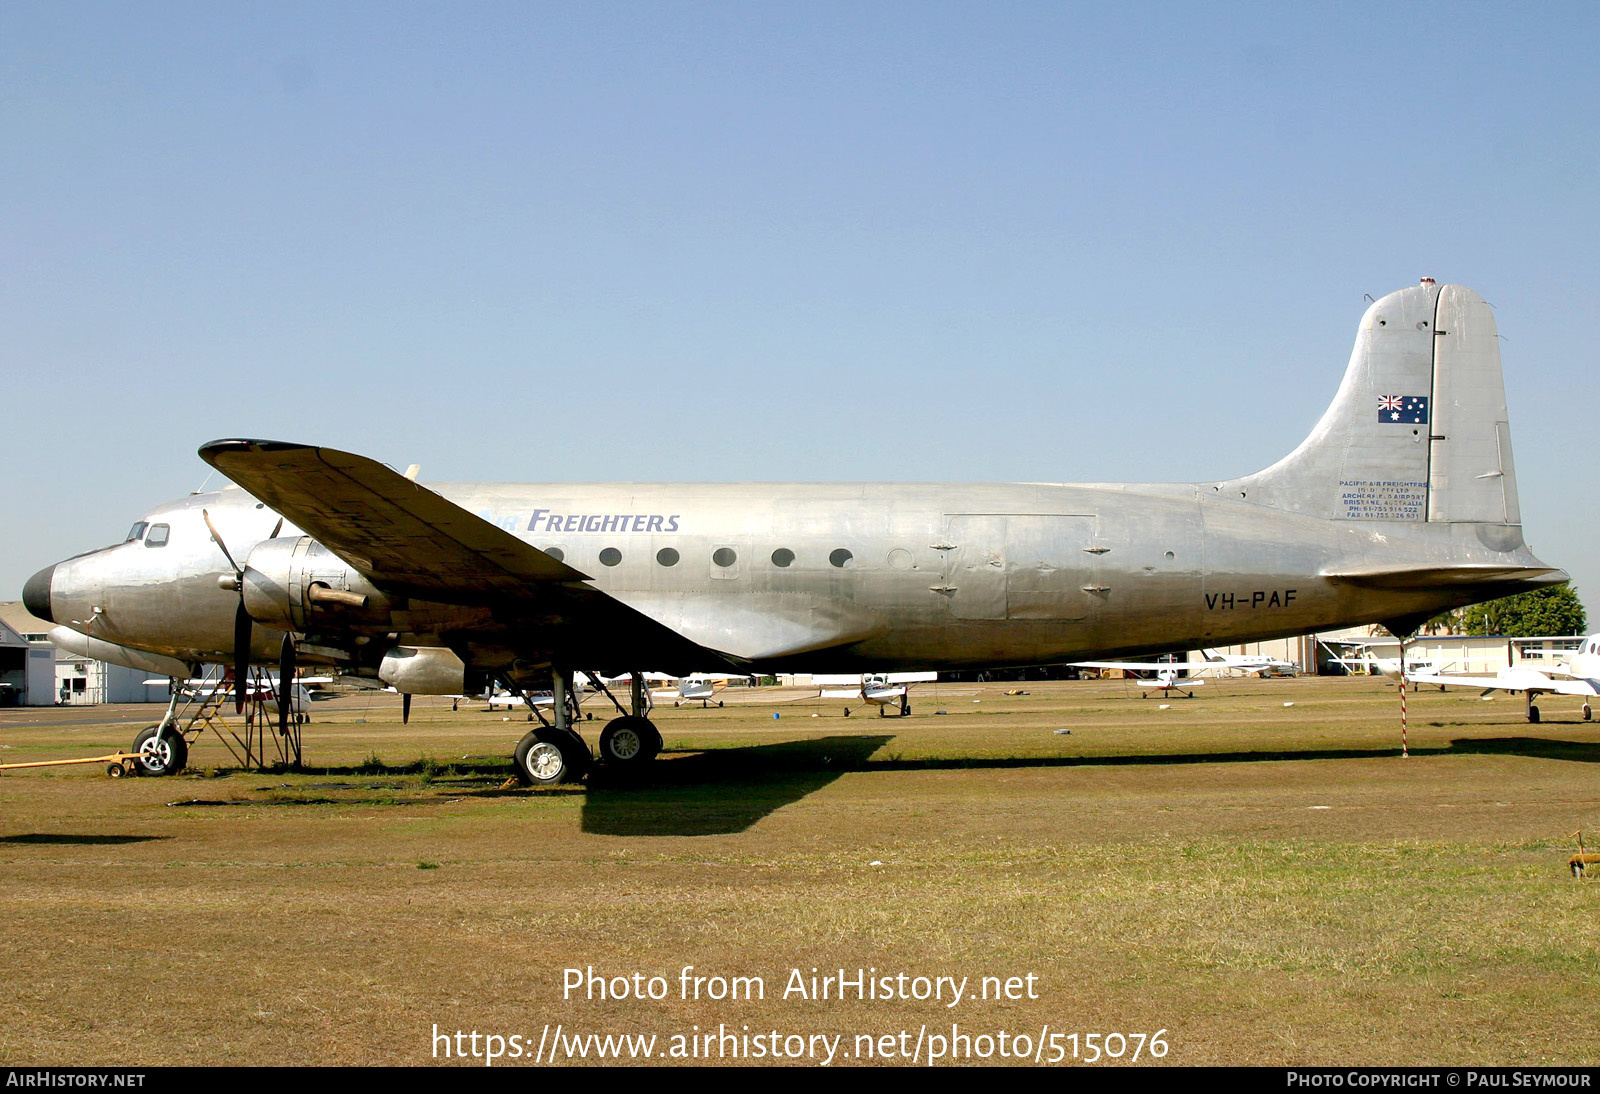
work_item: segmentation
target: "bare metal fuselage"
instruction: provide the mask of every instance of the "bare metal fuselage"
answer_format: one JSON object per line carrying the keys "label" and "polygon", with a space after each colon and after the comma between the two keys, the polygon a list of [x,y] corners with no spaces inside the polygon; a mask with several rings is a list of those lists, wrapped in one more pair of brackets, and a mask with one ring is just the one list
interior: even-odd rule
{"label": "bare metal fuselage", "polygon": [[[1256,505],[1226,484],[1082,485],[1024,484],[441,484],[431,489],[589,575],[595,586],[703,645],[741,658],[758,670],[974,667],[1033,664],[1261,639],[1371,620],[1409,617],[1484,598],[1485,588],[1374,589],[1324,575],[1363,562],[1504,561],[1506,547],[1475,525],[1457,525],[1447,542],[1413,522],[1332,522]],[[228,661],[237,596],[217,582],[232,572],[200,516],[206,510],[231,548],[244,553],[271,533],[279,517],[236,488],[163,505],[143,519],[172,527],[164,547],[133,541],[56,565],[53,615],[101,639],[192,661]],[[491,609],[397,599],[380,622],[349,621],[360,641],[428,645],[447,632],[495,633]],[[283,631],[256,628],[254,655],[273,658]]]}

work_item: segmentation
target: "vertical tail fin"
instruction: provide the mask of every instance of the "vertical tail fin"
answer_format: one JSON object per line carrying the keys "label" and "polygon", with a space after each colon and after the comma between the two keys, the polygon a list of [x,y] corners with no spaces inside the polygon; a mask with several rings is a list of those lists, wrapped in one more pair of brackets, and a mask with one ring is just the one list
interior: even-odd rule
{"label": "vertical tail fin", "polygon": [[1261,504],[1327,519],[1520,525],[1496,326],[1488,305],[1469,288],[1425,282],[1375,301],[1363,317],[1349,365],[1335,399],[1306,440],[1290,454],[1262,472],[1217,486]]}

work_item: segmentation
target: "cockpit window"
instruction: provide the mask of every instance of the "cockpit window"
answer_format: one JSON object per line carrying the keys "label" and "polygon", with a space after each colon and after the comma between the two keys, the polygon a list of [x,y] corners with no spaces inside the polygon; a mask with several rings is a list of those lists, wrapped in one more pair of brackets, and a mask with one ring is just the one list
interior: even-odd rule
{"label": "cockpit window", "polygon": [[130,530],[124,542],[131,542],[139,540],[143,538],[148,527],[148,523],[143,521],[135,523]]}
{"label": "cockpit window", "polygon": [[164,547],[168,542],[170,531],[169,524],[156,524],[149,527],[144,540],[146,547]]}

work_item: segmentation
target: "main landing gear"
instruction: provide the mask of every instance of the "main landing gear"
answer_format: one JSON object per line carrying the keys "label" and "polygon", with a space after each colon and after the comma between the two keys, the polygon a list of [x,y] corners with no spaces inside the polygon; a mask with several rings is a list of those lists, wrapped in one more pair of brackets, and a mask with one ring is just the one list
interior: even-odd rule
{"label": "main landing gear", "polygon": [[[1541,713],[1536,701],[1542,693],[1529,691],[1526,697],[1526,703],[1527,719],[1529,723],[1536,724],[1541,723]],[[1586,700],[1581,707],[1581,716],[1584,721],[1593,720],[1594,714],[1593,706]]]}
{"label": "main landing gear", "polygon": [[661,734],[649,720],[641,716],[623,715],[608,722],[599,737],[599,750],[603,761],[609,766],[625,767],[640,764],[654,758],[664,745]]}
{"label": "main landing gear", "polygon": [[[573,727],[578,720],[578,705],[572,692],[571,672],[555,671],[552,710],[554,721],[526,734],[519,742],[513,756],[516,777],[526,786],[546,786],[577,781],[586,776],[597,762],[614,771],[635,771],[654,758],[664,746],[661,734],[647,717],[648,699],[640,673],[633,673],[631,684],[632,713],[626,711],[595,674],[590,676],[620,713],[600,731],[598,757],[591,754],[588,745]],[[540,713],[530,702],[530,711]]]}
{"label": "main landing gear", "polygon": [[580,736],[569,728],[542,727],[526,734],[519,742],[513,754],[517,778],[526,785],[534,786],[553,785],[581,779],[589,770],[591,759],[587,746]]}

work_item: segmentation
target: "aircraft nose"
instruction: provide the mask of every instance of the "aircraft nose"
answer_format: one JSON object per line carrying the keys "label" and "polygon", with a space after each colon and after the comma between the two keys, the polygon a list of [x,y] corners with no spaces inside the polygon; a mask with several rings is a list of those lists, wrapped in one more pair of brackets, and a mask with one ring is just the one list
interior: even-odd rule
{"label": "aircraft nose", "polygon": [[23,602],[28,612],[39,618],[54,623],[56,621],[51,613],[51,590],[54,573],[56,567],[53,565],[38,572],[26,582],[23,592]]}

